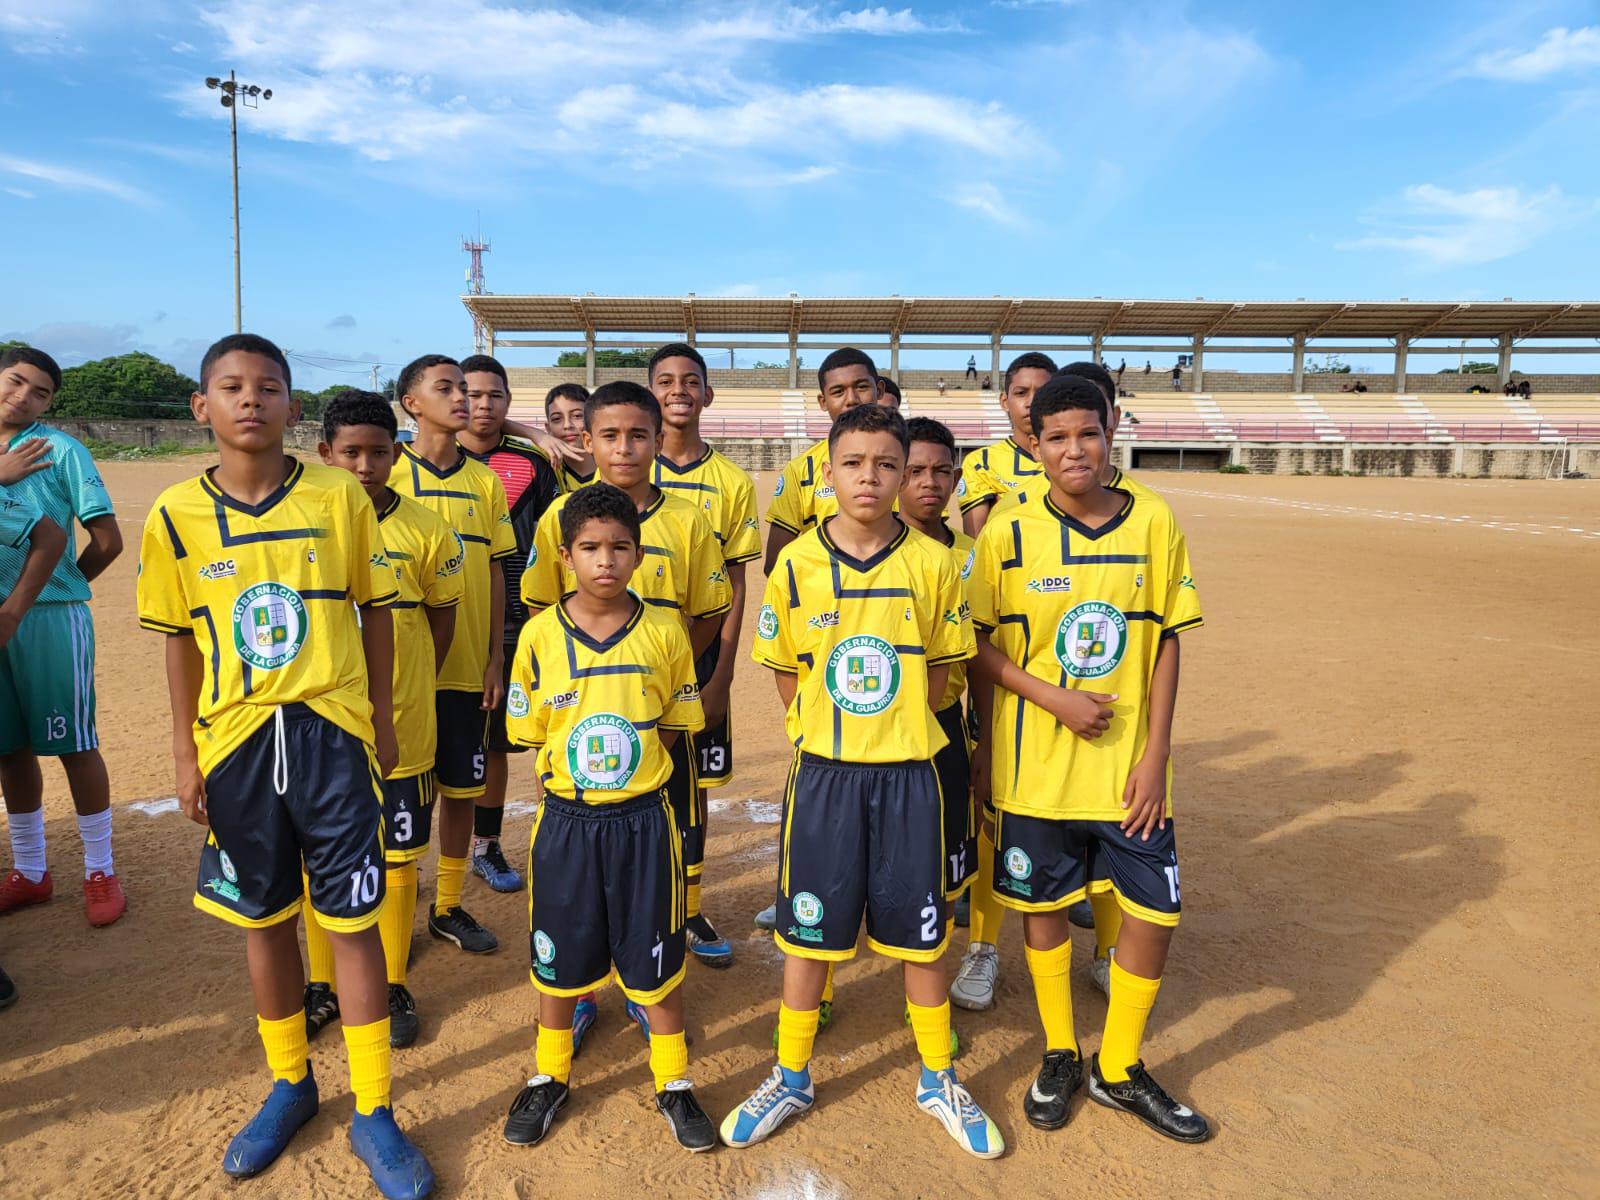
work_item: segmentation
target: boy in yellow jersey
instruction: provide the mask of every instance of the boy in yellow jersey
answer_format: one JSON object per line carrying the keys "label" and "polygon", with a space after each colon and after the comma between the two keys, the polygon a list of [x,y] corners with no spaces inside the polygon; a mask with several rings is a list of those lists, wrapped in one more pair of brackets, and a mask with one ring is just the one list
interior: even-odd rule
{"label": "boy in yellow jersey", "polygon": [[1030,417],[1039,459],[1051,483],[1046,494],[1000,512],[985,526],[976,547],[972,604],[979,633],[975,675],[994,685],[992,792],[996,809],[995,892],[1003,905],[1023,911],[1027,960],[1046,1037],[1046,1055],[1023,1106],[1030,1124],[1051,1130],[1067,1123],[1070,1099],[1085,1075],[1070,1012],[1068,905],[1091,893],[1111,891],[1123,911],[1104,1033],[1089,1070],[1089,1095],[1099,1103],[1131,1113],[1170,1138],[1193,1143],[1210,1135],[1205,1118],[1171,1098],[1144,1069],[1138,1051],[1181,908],[1176,845],[1169,800],[1171,728],[1179,675],[1179,634],[1203,621],[1183,536],[1168,508],[1101,484],[1107,451],[1104,397],[1094,383],[1062,374],[1034,395]]}
{"label": "boy in yellow jersey", "polygon": [[503,635],[505,596],[501,562],[517,551],[504,489],[495,472],[463,453],[456,436],[466,427],[469,413],[464,375],[456,361],[442,355],[424,355],[401,369],[395,393],[418,426],[413,442],[401,446],[401,456],[389,487],[423,504],[444,519],[462,541],[464,588],[450,649],[438,674],[435,779],[440,804],[437,894],[428,918],[429,933],[470,953],[490,953],[499,947],[497,939],[462,907],[461,895],[467,870],[475,800],[485,793],[487,721],[503,693]]}
{"label": "boy in yellow jersey", "polygon": [[614,973],[628,1000],[646,1010],[656,1103],[680,1145],[695,1152],[712,1149],[716,1135],[689,1082],[683,1014],[685,876],[679,837],[664,786],[673,770],[668,747],[703,725],[689,640],[673,611],[647,603],[627,585],[646,560],[635,499],[619,489],[603,482],[579,490],[560,511],[560,559],[575,587],[526,623],[515,651],[507,725],[511,738],[534,748],[543,801],[530,842],[530,918],[531,978],[540,995],[535,1075],[514,1099],[503,1131],[507,1142],[527,1146],[541,1141],[568,1097],[576,1004]]}
{"label": "boy in yellow jersey", "polygon": [[386,1198],[429,1194],[434,1180],[427,1162],[396,1126],[390,1105],[390,1052],[383,949],[376,926],[385,894],[380,780],[398,762],[390,693],[395,583],[371,502],[349,472],[301,464],[283,453],[284,431],[299,415],[284,354],[265,338],[237,333],[215,343],[203,358],[192,406],[196,421],[213,429],[219,465],[161,493],[144,522],[137,596],[140,625],[166,635],[166,668],[172,711],[178,799],[186,816],[209,827],[195,894],[195,906],[244,929],[258,1025],[275,1083],[259,1113],[228,1145],[222,1169],[233,1177],[250,1177],[267,1168],[319,1106],[308,1058],[297,929],[305,871],[316,919],[329,933],[343,986],[344,1026],[355,1105],[350,1141]]}
{"label": "boy in yellow jersey", "polygon": [[815,1102],[809,1066],[829,964],[853,958],[864,915],[871,948],[901,961],[909,1012],[922,1067],[915,1098],[965,1150],[985,1159],[1004,1152],[1000,1134],[958,1081],[951,1065],[949,1008],[941,959],[949,938],[939,781],[931,761],[946,741],[935,715],[952,665],[971,656],[975,645],[957,568],[947,548],[908,528],[893,512],[908,454],[905,424],[895,411],[871,403],[842,414],[832,427],[824,479],[836,492],[839,510],[785,548],[768,579],[752,654],[774,671],[788,735],[797,748],[785,796],[775,939],[785,955],[777,1063],[768,1079],[722,1123],[721,1136],[728,1146],[748,1147]]}
{"label": "boy in yellow jersey", "polygon": [[[631,588],[646,604],[675,613],[687,630],[694,654],[699,658],[717,638],[731,601],[720,548],[700,508],[651,483],[653,463],[662,441],[661,408],[651,392],[635,383],[618,381],[596,389],[587,403],[585,436],[600,480],[626,492],[636,505],[642,530],[643,565],[632,575]],[[576,586],[575,575],[562,558],[560,512],[581,489],[554,502],[539,523],[529,561],[522,578],[522,598],[531,613],[550,607]],[[692,737],[675,747],[668,794],[682,839],[689,909],[697,911],[704,844]],[[629,1000],[626,1010],[648,1037],[649,1028],[646,1010]],[[577,1020],[585,1029],[594,1016],[593,1000],[584,996]]]}
{"label": "boy in yellow jersey", "polygon": [[966,533],[975,538],[1000,499],[1046,484],[1041,467],[1031,452],[1032,436],[1028,421],[1032,396],[1058,371],[1055,362],[1042,352],[1027,352],[1014,359],[1004,372],[1000,404],[1013,429],[1007,438],[968,453],[964,461],[956,495]]}
{"label": "boy in yellow jersey", "polygon": [[[700,785],[697,798],[702,854],[708,810],[707,788],[731,783],[733,759],[730,712],[730,693],[746,596],[746,565],[762,555],[753,482],[748,474],[708,444],[700,433],[700,416],[715,398],[704,359],[694,347],[677,342],[657,349],[647,366],[649,385],[662,409],[663,444],[654,461],[653,479],[657,488],[691,502],[706,517],[722,553],[732,603],[718,635],[695,665],[707,726],[693,738]],[[686,929],[689,948],[698,960],[714,968],[732,965],[732,948],[700,910],[700,889],[692,889]]]}
{"label": "boy in yellow jersey", "polygon": [[572,492],[596,479],[593,455],[587,451],[583,440],[585,406],[589,396],[589,390],[577,383],[563,383],[551,388],[544,399],[547,431],[582,454],[575,461],[564,459],[552,461],[556,467],[563,492]]}
{"label": "boy in yellow jersey", "polygon": [[[411,1046],[420,1032],[415,1003],[405,983],[418,890],[418,864],[430,841],[434,802],[433,768],[436,746],[435,691],[438,671],[450,646],[463,589],[461,544],[440,516],[387,487],[397,455],[397,425],[391,405],[379,394],[350,389],[336,394],[326,403],[319,453],[324,464],[352,472],[376,509],[385,554],[393,570],[399,595],[392,606],[395,647],[392,692],[398,761],[382,782],[386,892],[378,923],[387,967],[391,1047]],[[305,1004],[308,1036],[313,1037],[338,1013],[334,965],[328,937],[315,921],[309,887],[304,900],[309,968]]]}

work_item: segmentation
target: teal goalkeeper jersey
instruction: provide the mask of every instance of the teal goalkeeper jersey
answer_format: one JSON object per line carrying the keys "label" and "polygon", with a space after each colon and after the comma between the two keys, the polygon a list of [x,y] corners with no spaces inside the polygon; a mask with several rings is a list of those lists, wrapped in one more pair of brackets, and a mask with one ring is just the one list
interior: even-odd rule
{"label": "teal goalkeeper jersey", "polygon": [[16,499],[5,485],[0,485],[0,547],[21,550],[26,554],[31,532],[42,516],[41,512],[32,504]]}
{"label": "teal goalkeeper jersey", "polygon": [[[68,546],[38,599],[39,603],[88,602],[91,589],[76,565],[77,548],[74,526],[114,512],[111,500],[89,451],[79,441],[60,431],[37,422],[12,437],[7,449],[37,436],[48,441],[51,466],[9,486],[10,499],[32,505],[66,531]],[[26,557],[26,547],[0,546],[0,596],[14,589]]]}

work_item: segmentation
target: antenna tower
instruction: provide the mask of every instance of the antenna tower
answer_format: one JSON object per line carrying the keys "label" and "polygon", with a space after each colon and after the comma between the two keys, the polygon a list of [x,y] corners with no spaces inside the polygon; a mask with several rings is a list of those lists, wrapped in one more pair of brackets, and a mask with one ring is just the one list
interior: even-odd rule
{"label": "antenna tower", "polygon": [[[483,255],[491,250],[490,243],[482,239],[481,232],[472,238],[462,237],[461,248],[470,256],[470,264],[466,274],[469,295],[481,295],[485,293],[484,280]],[[475,313],[473,319],[474,352],[483,353],[487,351],[487,332]]]}

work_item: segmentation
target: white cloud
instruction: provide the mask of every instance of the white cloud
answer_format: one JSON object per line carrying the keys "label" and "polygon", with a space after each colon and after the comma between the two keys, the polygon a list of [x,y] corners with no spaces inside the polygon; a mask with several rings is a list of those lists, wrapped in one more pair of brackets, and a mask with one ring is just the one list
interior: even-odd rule
{"label": "white cloud", "polygon": [[976,212],[998,224],[1016,228],[1025,227],[1028,222],[1005,198],[998,188],[989,183],[979,182],[960,186],[949,195],[950,202],[958,207]]}
{"label": "white cloud", "polygon": [[67,191],[99,193],[129,203],[147,206],[154,204],[154,199],[144,191],[108,177],[78,168],[34,161],[0,153],[0,175],[13,175],[46,183]]}
{"label": "white cloud", "polygon": [[1600,26],[1588,26],[1576,29],[1557,27],[1548,30],[1536,47],[1518,54],[1488,53],[1479,56],[1474,62],[1473,73],[1484,77],[1517,82],[1533,82],[1566,71],[1600,67]]}
{"label": "white cloud", "polygon": [[1397,200],[1384,205],[1368,217],[1369,223],[1383,227],[1386,231],[1342,243],[1340,249],[1400,251],[1432,267],[1445,268],[1475,265],[1498,260],[1520,252],[1551,231],[1575,223],[1600,209],[1595,202],[1574,201],[1553,185],[1532,194],[1516,187],[1489,187],[1457,192],[1431,183],[1407,186]]}

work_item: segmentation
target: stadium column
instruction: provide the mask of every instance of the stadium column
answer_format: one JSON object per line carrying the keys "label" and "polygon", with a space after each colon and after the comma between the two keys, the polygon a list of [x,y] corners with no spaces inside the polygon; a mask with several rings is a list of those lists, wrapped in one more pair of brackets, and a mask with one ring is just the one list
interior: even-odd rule
{"label": "stadium column", "polygon": [[792,324],[789,342],[788,373],[788,385],[790,389],[798,389],[799,369],[798,340],[798,331]]}
{"label": "stadium column", "polygon": [[1304,334],[1298,334],[1293,337],[1293,366],[1292,389],[1296,394],[1304,391],[1304,367],[1306,340]]}
{"label": "stadium column", "polygon": [[1407,389],[1407,371],[1409,340],[1405,335],[1395,337],[1394,366],[1394,389],[1396,393],[1404,393]]}
{"label": "stadium column", "polygon": [[1001,363],[1002,358],[1001,335],[996,334],[991,340],[991,368],[990,375],[992,381],[1002,378]]}
{"label": "stadium column", "polygon": [[596,385],[596,357],[595,340],[592,332],[586,333],[585,344],[585,367],[586,375],[585,386],[592,391]]}
{"label": "stadium column", "polygon": [[1193,341],[1192,354],[1192,391],[1197,393],[1204,390],[1203,364],[1204,340],[1203,336],[1196,336]]}
{"label": "stadium column", "polygon": [[1097,365],[1104,366],[1103,343],[1102,335],[1096,334],[1092,338],[1091,345],[1093,362]]}
{"label": "stadium column", "polygon": [[900,381],[899,367],[900,334],[892,333],[890,339],[890,377],[897,385]]}
{"label": "stadium column", "polygon": [[1502,333],[1498,340],[1498,376],[1499,386],[1503,388],[1510,380],[1511,368],[1512,334]]}

